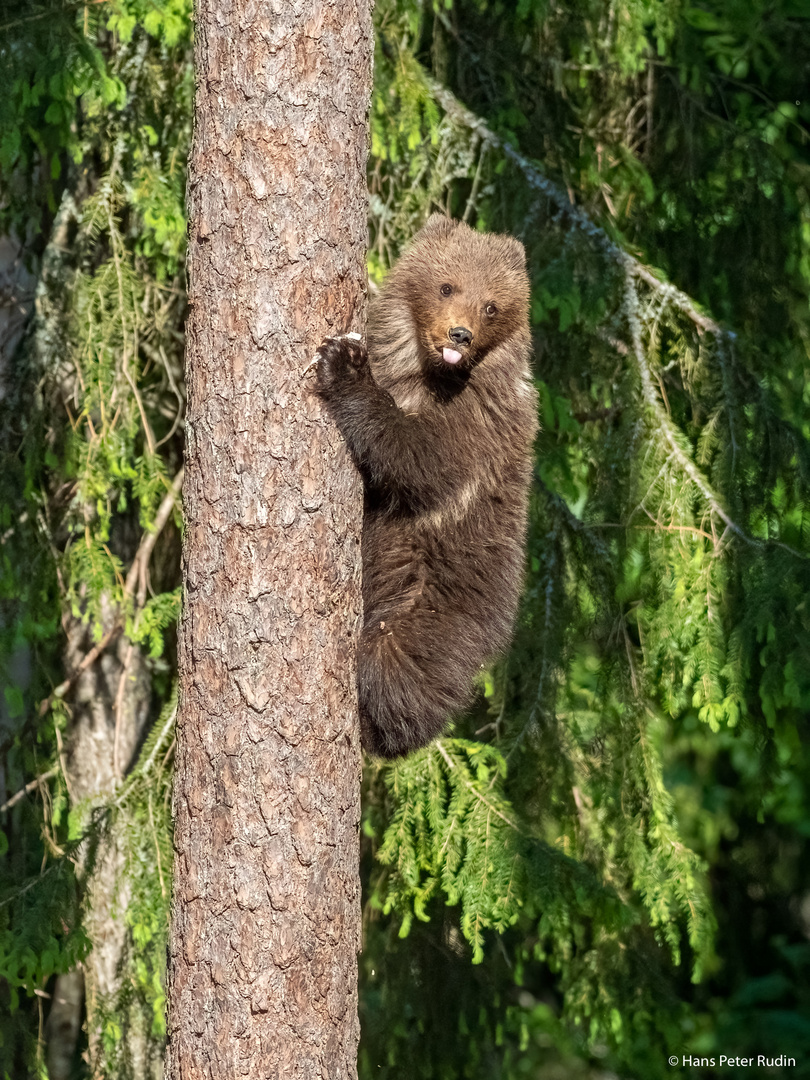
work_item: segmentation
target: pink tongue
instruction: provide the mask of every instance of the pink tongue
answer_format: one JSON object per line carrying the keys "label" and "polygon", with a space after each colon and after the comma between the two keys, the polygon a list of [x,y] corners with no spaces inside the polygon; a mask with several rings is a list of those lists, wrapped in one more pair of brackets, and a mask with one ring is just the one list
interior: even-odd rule
{"label": "pink tongue", "polygon": [[451,364],[456,364],[463,358],[461,353],[447,347],[443,347],[442,353],[444,361]]}

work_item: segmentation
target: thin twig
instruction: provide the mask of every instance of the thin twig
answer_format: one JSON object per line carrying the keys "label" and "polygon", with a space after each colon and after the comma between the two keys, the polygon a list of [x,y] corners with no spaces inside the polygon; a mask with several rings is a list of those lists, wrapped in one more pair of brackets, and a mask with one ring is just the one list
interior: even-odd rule
{"label": "thin twig", "polygon": [[55,766],[30,781],[21,789],[8,799],[0,808],[0,814],[8,811],[28,794],[40,786],[40,784],[52,778],[58,774],[59,770],[59,766]]}
{"label": "thin twig", "polygon": [[[109,803],[110,807],[121,807],[128,799],[134,787],[140,783],[149,773],[155,760],[158,748],[160,749],[167,734],[176,719],[177,709],[176,704],[163,727],[147,762],[143,764],[139,761],[118,790],[116,797]],[[175,738],[173,737],[159,768],[164,769],[175,743]]]}
{"label": "thin twig", "polygon": [[138,769],[140,775],[148,774],[157,755],[162,746],[163,742],[175,721],[177,714],[177,703],[170,712],[165,721],[163,727],[154,744],[149,757]]}
{"label": "thin twig", "polygon": [[462,220],[466,223],[475,207],[479,188],[483,172],[483,164],[490,145],[484,140],[481,144],[478,158],[478,162],[470,193]]}
{"label": "thin twig", "polygon": [[[184,470],[182,467],[175,477],[169,490],[161,504],[156,515],[152,530],[144,535],[124,583],[124,599],[132,595],[136,584],[140,580],[137,602],[138,611],[144,606],[146,589],[146,568],[158,537],[167,522],[182,487]],[[44,716],[56,700],[64,698],[79,677],[93,664],[109,645],[123,630],[123,622],[120,615],[114,625],[109,629],[98,643],[90,649],[73,673],[60,684],[39,705],[39,715]]]}
{"label": "thin twig", "polygon": [[120,765],[120,743],[121,715],[123,708],[123,701],[129,669],[135,646],[130,642],[124,659],[120,675],[113,709],[115,718],[115,724],[113,750],[113,774],[119,781],[123,775]]}
{"label": "thin twig", "polygon": [[57,748],[58,759],[64,779],[69,798],[71,802],[75,802],[74,794],[68,773],[62,736],[58,723],[54,723],[54,731]]}
{"label": "thin twig", "polygon": [[52,706],[55,701],[65,697],[76,681],[98,658],[104,651],[110,643],[123,629],[123,625],[117,622],[85,656],[73,673],[53,690],[50,695],[41,702],[39,708],[39,717],[44,716]]}
{"label": "thin twig", "polygon": [[645,525],[617,522],[591,522],[583,524],[586,530],[611,528],[627,530],[662,532],[685,532],[708,540],[714,544],[718,544],[722,539],[718,540],[716,537],[697,527],[671,524],[667,525],[654,519],[645,506],[641,508],[655,523],[651,525]]}
{"label": "thin twig", "polygon": [[137,601],[139,608],[143,607],[145,601],[146,585],[146,570],[157,539],[169,518],[181,492],[184,476],[184,470],[181,466],[159,507],[151,530],[144,534],[127,576],[125,584],[125,595],[130,595],[134,592],[136,581],[139,582]]}
{"label": "thin twig", "polygon": [[150,789],[147,804],[150,823],[154,839],[157,861],[157,865],[162,897],[166,899],[166,889],[162,869],[162,863],[159,840],[155,824],[152,806],[152,793]]}
{"label": "thin twig", "polygon": [[712,489],[709,483],[678,441],[673,423],[656,392],[642,342],[642,333],[638,310],[639,304],[633,269],[628,263],[626,270],[625,310],[632,343],[631,354],[635,358],[640,380],[643,400],[655,416],[665,441],[671,450],[667,460],[674,458],[686,475],[698,489],[712,512],[724,522],[728,529],[746,543],[755,547],[777,546],[804,560],[810,557],[778,540],[759,540],[751,536],[733,520],[722,504],[719,497]]}

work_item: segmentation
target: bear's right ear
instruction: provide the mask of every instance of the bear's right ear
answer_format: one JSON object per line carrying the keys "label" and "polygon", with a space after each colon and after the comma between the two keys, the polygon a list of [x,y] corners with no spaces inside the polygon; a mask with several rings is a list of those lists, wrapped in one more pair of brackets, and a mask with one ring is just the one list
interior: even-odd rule
{"label": "bear's right ear", "polygon": [[458,223],[440,213],[433,213],[416,236],[420,239],[429,237],[439,239],[448,236],[456,229]]}

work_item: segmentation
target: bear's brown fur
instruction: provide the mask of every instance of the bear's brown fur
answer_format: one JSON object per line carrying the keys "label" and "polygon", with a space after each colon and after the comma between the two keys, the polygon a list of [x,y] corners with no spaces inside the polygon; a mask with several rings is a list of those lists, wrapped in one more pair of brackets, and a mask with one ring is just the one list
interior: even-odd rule
{"label": "bear's brown fur", "polygon": [[316,382],[365,480],[365,505],[362,542],[364,624],[358,650],[358,686],[363,744],[371,754],[395,758],[425,745],[441,733],[450,715],[469,704],[472,680],[484,662],[503,650],[510,638],[522,581],[532,444],[536,428],[536,395],[530,380],[529,287],[522,244],[509,236],[480,234],[465,225],[434,214],[414,240],[371,305],[367,349],[349,337],[328,339],[320,348]]}

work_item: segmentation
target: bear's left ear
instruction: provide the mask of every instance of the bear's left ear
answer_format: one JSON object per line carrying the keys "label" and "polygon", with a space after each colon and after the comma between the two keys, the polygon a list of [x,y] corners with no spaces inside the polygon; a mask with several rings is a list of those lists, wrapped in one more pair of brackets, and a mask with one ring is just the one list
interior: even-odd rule
{"label": "bear's left ear", "polygon": [[510,267],[519,272],[526,272],[526,254],[524,246],[520,241],[511,236],[504,236],[505,244],[504,248],[506,257]]}
{"label": "bear's left ear", "polygon": [[450,235],[457,227],[458,223],[440,213],[434,213],[428,218],[426,223],[416,236],[421,239],[429,236],[433,238],[443,238]]}

